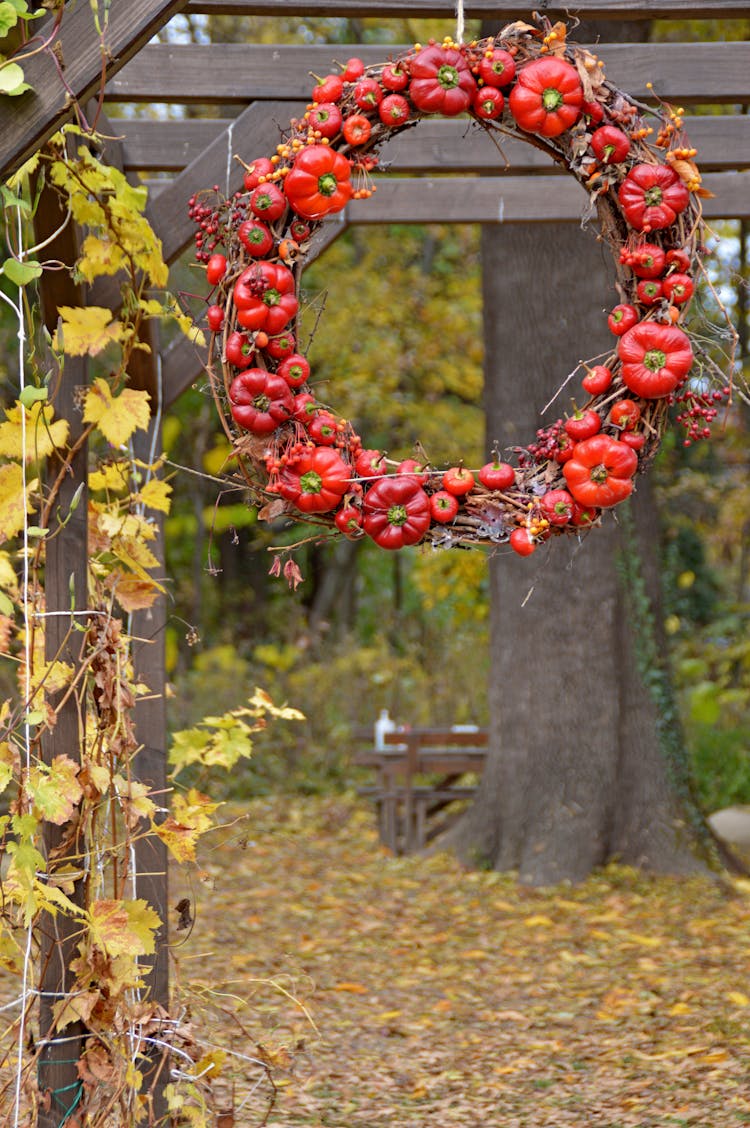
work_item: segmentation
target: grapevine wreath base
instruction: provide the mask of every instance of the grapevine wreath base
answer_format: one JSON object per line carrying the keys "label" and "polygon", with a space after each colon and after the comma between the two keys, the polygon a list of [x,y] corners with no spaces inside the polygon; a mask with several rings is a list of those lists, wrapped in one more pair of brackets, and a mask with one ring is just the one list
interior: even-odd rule
{"label": "grapevine wreath base", "polygon": [[[505,544],[525,556],[551,536],[578,535],[633,492],[635,473],[648,467],[673,412],[687,444],[709,435],[709,425],[729,389],[684,325],[702,245],[701,178],[685,140],[679,110],[645,108],[607,82],[600,60],[587,50],[566,44],[564,25],[512,23],[495,36],[472,42],[417,45],[395,60],[367,67],[357,58],[318,82],[303,118],[291,121],[274,154],[245,163],[244,190],[225,200],[215,188],[190,199],[189,210],[198,227],[197,254],[212,288],[206,320],[212,333],[208,369],[215,400],[243,477],[264,520],[287,515],[353,538],[367,536],[388,550],[425,541],[435,546]],[[512,451],[513,464],[496,459],[475,472],[463,466],[440,471],[413,459],[398,464],[366,447],[350,422],[316,399],[309,363],[297,344],[301,271],[313,235],[325,218],[375,191],[371,178],[382,142],[428,115],[464,116],[478,128],[523,139],[546,153],[587,189],[601,237],[614,255],[620,301],[607,317],[613,340],[609,354],[581,367],[582,406],[538,432],[529,446]],[[293,578],[295,565],[289,560],[284,574]]]}

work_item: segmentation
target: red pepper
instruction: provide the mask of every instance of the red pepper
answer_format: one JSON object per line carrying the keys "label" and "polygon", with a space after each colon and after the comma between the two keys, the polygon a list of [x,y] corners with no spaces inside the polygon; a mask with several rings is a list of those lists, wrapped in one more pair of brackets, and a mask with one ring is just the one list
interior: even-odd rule
{"label": "red pepper", "polygon": [[311,439],[317,444],[321,446],[334,446],[337,435],[337,421],[335,416],[331,413],[322,409],[311,419],[308,425],[308,433]]}
{"label": "red pepper", "polygon": [[340,109],[334,102],[325,102],[314,106],[310,112],[308,122],[310,127],[324,137],[331,139],[342,129],[342,114]]}
{"label": "red pepper", "polygon": [[343,76],[330,74],[313,88],[312,95],[313,101],[318,103],[331,102],[336,102],[341,98],[343,91],[344,83]]}
{"label": "red pepper", "polygon": [[441,524],[446,524],[453,520],[459,509],[459,498],[446,490],[440,490],[430,496],[430,512],[433,520]]}
{"label": "red pepper", "polygon": [[216,285],[225,275],[227,267],[227,260],[224,254],[217,253],[210,256],[206,266],[206,274],[207,282],[212,286]]}
{"label": "red pepper", "polygon": [[659,277],[663,272],[666,262],[665,253],[661,247],[655,244],[643,242],[630,251],[624,252],[620,259],[629,265],[637,277],[645,279],[651,279]]}
{"label": "red pepper", "polygon": [[521,556],[528,556],[536,552],[537,544],[528,528],[516,528],[511,533],[509,539],[510,546],[515,552]]}
{"label": "red pepper", "polygon": [[238,230],[238,237],[245,248],[252,257],[264,257],[273,249],[274,241],[270,229],[262,221],[250,219],[242,223]]}
{"label": "red pepper", "polygon": [[657,304],[663,296],[663,287],[661,281],[654,279],[641,279],[637,285],[637,294],[639,302],[647,307]]}
{"label": "red pepper", "polygon": [[689,192],[675,171],[666,165],[642,163],[630,169],[620,187],[618,195],[626,220],[635,230],[648,232],[669,227],[674,223],[677,216],[686,208],[689,201]]}
{"label": "red pepper", "polygon": [[676,305],[683,304],[689,301],[693,295],[694,287],[693,282],[689,275],[682,273],[669,274],[664,280],[663,289],[665,297],[671,302]]}
{"label": "red pepper", "polygon": [[488,86],[499,88],[509,86],[515,76],[516,67],[514,58],[509,52],[502,49],[493,49],[485,52],[479,64],[479,78]]}
{"label": "red pepper", "polygon": [[[609,421],[613,426],[620,428],[624,431],[629,431],[633,429],[639,420],[641,415],[641,410],[639,405],[635,401],[628,399],[623,399],[616,402],[611,409]],[[624,436],[622,434],[618,437],[622,440]]]}
{"label": "red pepper", "polygon": [[608,326],[611,332],[617,336],[621,336],[636,324],[639,320],[638,312],[634,306],[626,304],[619,304],[613,308],[608,317]]}
{"label": "red pepper", "polygon": [[474,474],[465,467],[452,467],[443,474],[442,483],[443,489],[459,497],[463,496],[470,492],[475,486]]}
{"label": "red pepper", "polygon": [[410,458],[401,461],[397,468],[397,473],[411,475],[421,485],[425,485],[429,478],[429,474],[425,470],[425,465],[416,459]]}
{"label": "red pepper", "polygon": [[690,268],[691,264],[690,255],[684,249],[676,248],[668,251],[666,255],[666,265],[673,267],[680,272],[685,272]]}
{"label": "red pepper", "polygon": [[239,425],[255,434],[263,435],[272,433],[291,416],[294,408],[294,398],[291,390],[282,377],[258,368],[250,368],[236,375],[229,388],[229,396],[232,416]]}
{"label": "red pepper", "polygon": [[479,481],[488,489],[501,491],[506,490],[515,484],[515,470],[512,465],[499,461],[495,461],[486,464],[479,470],[478,475]]}
{"label": "red pepper", "polygon": [[253,362],[255,355],[255,345],[249,334],[235,331],[230,334],[227,340],[225,352],[227,362],[241,369],[249,367]]}
{"label": "red pepper", "polygon": [[597,159],[606,165],[617,164],[625,160],[630,150],[630,139],[624,132],[615,126],[607,125],[595,130],[591,138],[591,147]]}
{"label": "red pepper", "polygon": [[433,45],[422,49],[410,63],[411,82],[409,88],[409,95],[416,108],[423,113],[438,113],[448,117],[460,114],[469,108],[476,86],[474,78],[464,55],[456,49]]}
{"label": "red pepper", "polygon": [[622,363],[621,376],[624,384],[636,395],[646,399],[660,398],[669,394],[680,384],[692,366],[693,354],[689,339],[680,328],[651,321],[642,321],[628,331],[618,343],[618,354]]}
{"label": "red pepper", "polygon": [[206,312],[206,318],[208,326],[211,331],[216,333],[220,332],[224,324],[224,312],[223,307],[216,305],[210,305]]}
{"label": "red pepper", "polygon": [[257,262],[248,267],[240,274],[233,291],[234,303],[238,311],[238,323],[245,329],[262,329],[273,335],[278,334],[296,314],[298,309],[294,277],[289,269],[279,263]]}
{"label": "red pepper", "polygon": [[273,222],[281,216],[286,208],[286,198],[280,188],[273,181],[259,185],[253,192],[250,199],[250,207],[254,214],[261,219]]}
{"label": "red pepper", "polygon": [[473,98],[472,107],[477,117],[483,120],[493,120],[500,117],[504,109],[504,98],[502,93],[497,87],[485,86],[476,90]]}
{"label": "red pepper", "polygon": [[637,455],[630,447],[607,435],[600,433],[576,445],[573,456],[562,468],[570,492],[578,503],[585,507],[604,508],[614,506],[629,496],[633,489],[633,478],[638,462]]}
{"label": "red pepper", "polygon": [[356,475],[363,478],[378,477],[386,473],[386,465],[384,456],[380,451],[373,449],[367,449],[360,452],[355,463]]}
{"label": "red pepper", "polygon": [[345,140],[349,145],[356,146],[365,144],[370,138],[372,127],[368,118],[361,114],[353,114],[346,118],[343,123],[343,132]]}
{"label": "red pepper", "polygon": [[261,177],[268,177],[274,170],[274,166],[270,159],[266,157],[262,157],[257,159],[251,164],[247,166],[243,179],[245,190],[251,192],[258,186]]}
{"label": "red pepper", "polygon": [[382,70],[380,77],[382,84],[388,89],[395,92],[399,92],[405,89],[408,84],[409,78],[402,64],[387,64]]}
{"label": "red pepper", "polygon": [[325,145],[312,145],[302,150],[296,158],[291,170],[284,180],[284,192],[295,213],[309,220],[316,220],[343,209],[351,197],[352,192],[350,163],[344,155]]}
{"label": "red pepper", "polygon": [[380,547],[392,550],[418,543],[429,527],[431,518],[429,498],[414,477],[408,474],[396,474],[380,478],[366,493],[364,499],[364,530]]}
{"label": "red pepper", "polygon": [[408,101],[401,94],[393,93],[385,97],[380,103],[378,107],[378,113],[381,120],[385,124],[389,126],[394,127],[402,124],[409,119],[410,111],[410,107]]}
{"label": "red pepper", "polygon": [[383,99],[383,92],[377,80],[371,77],[362,77],[356,83],[353,90],[354,101],[359,108],[365,111],[375,109]]}
{"label": "red pepper", "polygon": [[584,390],[593,396],[599,395],[605,392],[610,386],[612,382],[612,373],[610,369],[603,365],[596,365],[587,371],[587,375],[582,379],[582,386]]}
{"label": "red pepper", "polygon": [[579,116],[583,100],[583,91],[576,68],[562,59],[549,57],[534,60],[520,70],[516,84],[510,92],[509,103],[514,119],[522,130],[548,137],[558,136],[573,125]]}
{"label": "red pepper", "polygon": [[550,523],[555,526],[563,526],[571,521],[575,504],[573,497],[567,490],[555,489],[546,492],[541,500],[541,506],[545,516]]}
{"label": "red pepper", "polygon": [[348,505],[336,512],[334,519],[337,528],[346,536],[353,539],[360,535],[363,519],[363,515],[361,510],[355,506]]}
{"label": "red pepper", "polygon": [[346,82],[353,82],[360,78],[364,73],[365,69],[365,65],[362,59],[358,57],[352,57],[347,62],[344,70],[342,74],[342,79]]}
{"label": "red pepper", "polygon": [[315,447],[305,451],[293,467],[285,467],[281,472],[279,480],[279,493],[303,513],[327,512],[336,508],[349,488],[350,468],[336,451],[329,447]]}
{"label": "red pepper", "polygon": [[597,412],[590,408],[582,410],[576,410],[575,414],[564,422],[564,429],[568,436],[576,442],[589,438],[596,434],[601,429],[601,418]]}
{"label": "red pepper", "polygon": [[291,388],[297,388],[303,385],[309,377],[310,371],[310,365],[306,358],[300,354],[292,354],[284,359],[277,369],[277,374],[281,376]]}

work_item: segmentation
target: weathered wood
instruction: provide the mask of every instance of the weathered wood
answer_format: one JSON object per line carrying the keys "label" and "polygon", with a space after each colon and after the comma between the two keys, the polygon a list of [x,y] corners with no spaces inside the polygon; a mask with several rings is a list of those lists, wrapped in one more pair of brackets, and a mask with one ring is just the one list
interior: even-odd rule
{"label": "weathered wood", "polygon": [[[46,50],[22,59],[23,51],[18,57],[23,66],[26,80],[33,88],[19,97],[0,99],[0,173],[3,179],[32,154],[74,113],[71,95],[81,104],[98,90],[104,63],[109,76],[116,74],[171,17],[185,6],[186,0],[130,0],[112,4],[104,40],[105,56],[89,4],[68,5],[64,12],[59,33],[54,44],[54,55],[61,60],[64,68],[64,85],[55,60]],[[34,35],[43,38],[55,26],[49,18],[39,26],[32,25]]]}
{"label": "weathered wood", "polygon": [[[159,808],[167,805],[167,761],[165,639],[167,608],[165,594],[159,596],[151,608],[133,613],[129,625],[132,642],[132,662],[136,680],[148,686],[151,694],[138,699],[135,709],[135,734],[140,746],[132,765],[132,776],[147,785]],[[144,822],[141,836],[135,842],[135,896],[146,900],[159,916],[162,923],[155,936],[155,954],[141,960],[149,1000],[169,1011],[169,990],[168,914],[169,904],[167,847],[157,835],[147,834],[148,825]],[[162,453],[162,425],[163,411],[158,333],[153,322],[147,322],[140,334],[152,352],[134,350],[128,369],[129,387],[146,389],[151,397],[151,421],[148,429],[135,431],[133,446],[135,458],[149,465]],[[145,1053],[141,1069],[144,1078],[142,1092],[148,1096],[152,1119],[159,1122],[168,1112],[164,1089],[169,1080],[169,1069],[163,1048],[156,1046]],[[157,538],[149,544],[161,564],[154,578],[163,583],[165,579],[165,547],[163,514],[150,510]]]}
{"label": "weathered wood", "polygon": [[[455,0],[191,0],[186,9],[191,14],[259,15],[319,17],[323,16],[370,17],[407,17],[411,19],[440,16],[450,18],[455,14]],[[550,17],[566,19],[573,13],[581,18],[622,20],[748,17],[749,7],[734,0],[577,0],[574,5],[555,4],[554,0],[543,8],[544,13]],[[522,5],[516,0],[465,0],[464,12],[467,17],[516,18],[529,19],[531,8],[529,4]]]}
{"label": "weathered wood", "polygon": [[[436,119],[424,119],[416,129],[397,135],[383,146],[380,155],[382,165],[392,164],[398,173],[453,171],[471,171],[483,174],[494,173],[503,168],[506,157],[514,172],[546,172],[563,174],[544,153],[522,141],[497,134],[497,146],[485,131],[464,121]],[[120,137],[125,171],[181,171],[220,137],[230,124],[230,119],[166,121],[110,119],[110,126]],[[750,116],[728,115],[686,116],[685,131],[690,143],[698,149],[698,161],[703,172],[750,166]],[[300,112],[303,104],[289,103],[286,108],[290,118]],[[244,154],[245,159],[258,154]]]}
{"label": "weathered wood", "polygon": [[[344,53],[340,46],[213,44],[185,45],[154,44],[146,47],[107,84],[106,98],[118,101],[226,104],[264,99],[308,100],[313,83],[310,74],[325,74]],[[685,104],[716,102],[750,103],[750,42],[703,42],[699,43],[601,44],[593,48],[603,61],[609,81],[638,98],[656,97]],[[357,46],[357,54],[370,65],[406,50],[405,46]]]}
{"label": "weathered wood", "polygon": [[[87,497],[86,491],[87,449],[85,442],[71,462],[70,472],[63,477],[49,524],[45,570],[45,659],[66,661],[77,671],[80,666],[88,600]],[[80,922],[72,916],[44,914],[40,923],[40,1033],[42,1046],[38,1063],[38,1082],[41,1093],[50,1093],[50,1109],[38,1111],[38,1128],[59,1128],[65,1113],[78,1103],[81,1084],[75,1063],[82,1052],[85,1027],[79,1022],[67,1026],[59,1040],[54,1036],[54,1005],[69,991],[74,980],[69,970],[80,936]],[[43,826],[43,848],[50,872],[65,864],[80,875],[68,896],[79,907],[84,904],[85,872],[82,857],[85,846],[80,839],[75,818],[60,827],[46,821]],[[85,717],[80,714],[75,694],[63,703],[64,690],[48,699],[57,712],[56,724],[43,739],[43,759],[48,765],[57,755],[64,755],[79,763]],[[68,420],[71,445],[80,437],[83,425],[79,404],[79,389],[87,380],[86,360],[69,356],[50,397],[57,417]],[[84,296],[66,271],[44,273],[41,285],[44,320],[50,333],[56,328],[59,305],[82,305]],[[54,191],[43,191],[35,221],[35,232],[40,243],[60,228],[66,216]],[[73,224],[68,224],[46,248],[46,255],[70,264],[77,258],[77,241]],[[55,481],[62,464],[54,454],[49,460],[48,482]],[[76,508],[71,513],[71,504],[80,487]]]}

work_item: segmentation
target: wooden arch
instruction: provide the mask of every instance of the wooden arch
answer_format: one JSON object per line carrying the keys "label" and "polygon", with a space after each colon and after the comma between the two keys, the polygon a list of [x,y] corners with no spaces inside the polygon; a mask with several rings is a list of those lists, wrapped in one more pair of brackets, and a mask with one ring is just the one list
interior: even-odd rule
{"label": "wooden arch", "polygon": [[[152,188],[147,216],[163,243],[165,259],[172,264],[191,244],[194,230],[184,207],[189,196],[215,180],[217,168],[229,168],[227,191],[240,187],[240,167],[230,159],[235,152],[251,157],[274,150],[279,131],[308,99],[308,72],[325,73],[331,66],[333,49],[319,46],[179,46],[152,39],[176,15],[385,17],[453,17],[454,0],[123,0],[109,8],[106,105],[113,110],[112,130],[121,140],[108,145],[108,158],[134,178],[147,177]],[[553,170],[535,149],[509,140],[506,148],[512,172],[498,171],[497,151],[480,132],[466,137],[460,121],[424,121],[417,136],[394,139],[382,153],[408,175],[382,184],[375,199],[352,203],[318,235],[318,252],[352,224],[448,222],[579,222],[584,198],[577,184]],[[645,101],[650,81],[661,98],[686,106],[688,134],[700,150],[705,185],[716,194],[705,206],[706,217],[750,219],[750,43],[597,44],[610,79]],[[36,54],[24,64],[31,92],[0,102],[0,170],[4,180],[73,114],[70,95],[81,105],[99,89],[102,66],[101,46],[87,3],[65,10],[56,43],[67,91],[47,53]],[[154,689],[154,698],[137,706],[140,776],[158,791],[164,789],[166,741],[163,638],[166,610],[163,599],[153,610],[136,614],[133,635],[150,641],[135,645],[137,673]],[[160,356],[141,357],[130,378],[135,386],[147,388],[159,409],[148,435],[138,431],[142,455],[159,442],[160,415],[201,375],[203,361],[188,342],[180,339]],[[87,569],[85,505],[79,505],[76,516],[51,541],[47,611],[57,612],[52,654],[69,628],[71,574],[84,607]],[[575,13],[582,18],[609,20],[749,18],[750,7],[732,0],[576,0]],[[169,910],[164,846],[146,839],[139,847],[140,894],[151,902],[165,921]],[[157,121],[121,116],[123,106],[155,103],[237,107],[235,116],[210,120]],[[60,1089],[78,1078],[68,1037],[63,1045],[51,1040],[44,1055],[44,1085]],[[508,0],[465,0],[465,15],[503,21],[528,17],[533,7]],[[70,755],[78,735],[78,716],[63,712],[44,749],[49,761],[62,750]],[[54,326],[59,305],[81,303],[72,282],[56,275],[43,294],[48,322]],[[75,388],[87,378],[82,364],[67,364],[56,410],[72,419]],[[166,1003],[168,988],[165,927],[148,981],[153,997]],[[73,940],[62,935],[47,949],[47,991],[65,988],[56,972]],[[90,296],[94,305],[117,305],[117,285],[100,281]],[[67,262],[76,256],[72,231],[50,251]],[[472,194],[456,208],[456,177],[474,177]],[[77,479],[65,485],[70,498],[85,482],[85,452],[81,452]],[[550,3],[543,8],[549,18],[567,18],[569,5]],[[155,1087],[154,1115],[163,1115],[163,1071]],[[41,211],[40,226],[55,231],[54,204]],[[356,48],[365,61],[379,61],[383,48]],[[41,1113],[41,1128],[57,1128],[57,1116]],[[710,116],[691,114],[690,107],[710,105],[717,111]],[[560,177],[553,199],[548,190],[548,176]],[[41,37],[50,31],[51,19],[34,29]]]}

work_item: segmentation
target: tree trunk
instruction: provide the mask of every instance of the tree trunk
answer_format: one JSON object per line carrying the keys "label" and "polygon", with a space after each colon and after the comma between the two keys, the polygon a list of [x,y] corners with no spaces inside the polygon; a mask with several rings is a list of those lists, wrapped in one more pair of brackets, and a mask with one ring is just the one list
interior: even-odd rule
{"label": "tree trunk", "polygon": [[[491,748],[476,802],[452,833],[450,842],[465,861],[518,872],[522,881],[536,885],[580,879],[610,859],[655,870],[686,872],[699,867],[694,832],[687,831],[688,796],[681,798],[659,741],[657,708],[638,671],[634,627],[643,632],[631,595],[618,579],[617,554],[639,550],[642,572],[658,623],[658,523],[648,479],[640,476],[633,510],[635,534],[628,536],[616,514],[605,514],[603,526],[575,541],[555,538],[532,558],[522,559],[504,549],[491,562],[491,683],[489,689]],[[591,233],[567,226],[543,224],[483,229],[487,434],[502,449],[529,442],[540,425],[540,411],[579,360],[612,347],[603,311],[617,300],[604,264],[605,254]],[[544,426],[569,409],[571,396],[581,395],[578,376],[541,420]]]}

